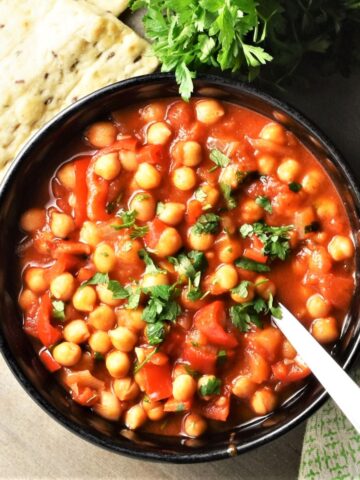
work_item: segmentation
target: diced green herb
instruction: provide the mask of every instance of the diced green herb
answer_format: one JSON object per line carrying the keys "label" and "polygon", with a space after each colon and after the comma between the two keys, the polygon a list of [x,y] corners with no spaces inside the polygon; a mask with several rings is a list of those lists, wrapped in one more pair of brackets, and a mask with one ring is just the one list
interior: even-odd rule
{"label": "diced green herb", "polygon": [[220,223],[220,217],[213,213],[208,213],[200,216],[195,224],[192,228],[193,229],[193,233],[199,235],[207,233],[217,233]]}
{"label": "diced green herb", "polygon": [[273,295],[272,297],[271,293],[267,302],[263,299],[259,297],[250,302],[246,302],[238,305],[232,306],[229,311],[231,320],[234,326],[235,326],[242,332],[246,332],[250,330],[251,324],[255,324],[258,328],[262,328],[262,322],[260,318],[260,314],[263,315],[272,314],[276,318],[281,319],[282,317],[281,310],[279,306],[274,305]]}
{"label": "diced green herb", "polygon": [[289,189],[294,192],[297,193],[303,188],[301,184],[296,182],[292,182],[288,184]]}
{"label": "diced green herb", "polygon": [[199,390],[200,396],[205,397],[213,395],[219,395],[221,392],[221,380],[213,376],[210,376],[205,384],[202,384]]}
{"label": "diced green herb", "polygon": [[305,226],[304,230],[305,234],[316,232],[317,232],[320,230],[321,226],[319,222],[317,221],[315,221],[310,224]]}
{"label": "diced green herb", "polygon": [[237,204],[236,200],[235,199],[232,195],[232,190],[231,186],[225,183],[221,182],[219,184],[225,200],[226,205],[229,210],[236,208]]}
{"label": "diced green herb", "polygon": [[268,265],[243,257],[236,260],[235,263],[236,266],[243,269],[260,273],[263,272],[269,272],[270,268]]}
{"label": "diced green herb", "polygon": [[207,268],[207,261],[204,253],[197,251],[191,251],[187,253],[181,253],[176,257],[168,257],[168,259],[175,267],[175,269],[178,273],[181,281],[188,279],[188,291],[187,296],[191,301],[195,301],[201,298],[203,295],[200,288],[201,276],[202,272]]}
{"label": "diced green herb", "polygon": [[141,249],[138,253],[139,257],[143,260],[146,266],[144,274],[160,273],[164,273],[164,270],[160,269],[157,267],[152,259],[146,249]]}
{"label": "diced green herb", "polygon": [[106,273],[96,273],[95,275],[88,280],[84,282],[81,284],[81,288],[82,288],[89,285],[93,285],[106,284],[106,286],[109,282],[109,275]]}
{"label": "diced green herb", "polygon": [[56,300],[52,301],[52,315],[56,320],[63,321],[65,320],[65,303],[62,301],[61,301]]}
{"label": "diced green herb", "polygon": [[156,321],[158,322],[152,323],[147,325],[146,330],[146,334],[150,345],[156,345],[161,344],[164,340],[166,336],[166,332],[165,323],[160,321]]}
{"label": "diced green herb", "polygon": [[255,203],[265,210],[267,212],[271,214],[273,210],[272,209],[271,201],[265,196],[258,196],[255,201]]}
{"label": "diced green herb", "polygon": [[241,226],[240,231],[243,238],[245,238],[254,235],[259,238],[264,245],[262,252],[265,255],[269,255],[273,258],[278,258],[282,260],[286,259],[290,251],[289,232],[295,228],[291,225],[285,226],[270,226],[264,223],[257,222],[253,224],[245,224]]}
{"label": "diced green herb", "polygon": [[233,293],[240,296],[240,297],[245,298],[248,296],[248,288],[251,283],[250,281],[245,281],[244,279],[239,285],[232,289],[231,288],[231,293]]}
{"label": "diced green herb", "polygon": [[203,202],[206,200],[207,196],[206,192],[201,188],[198,188],[195,192],[195,197],[198,201]]}
{"label": "diced green herb", "polygon": [[148,233],[149,229],[150,228],[146,225],[144,226],[140,226],[134,225],[132,230],[130,233],[130,238],[133,239],[140,238],[144,236]]}
{"label": "diced green herb", "polygon": [[112,298],[115,299],[124,299],[128,298],[130,294],[128,289],[122,286],[118,281],[114,280],[110,280],[107,284],[107,289],[111,291],[112,293]]}
{"label": "diced green herb", "polygon": [[139,306],[141,295],[141,290],[140,288],[134,289],[136,290],[129,289],[129,295],[127,303],[125,306],[128,309],[135,309]]}
{"label": "diced green herb", "polygon": [[158,348],[154,348],[144,359],[141,363],[136,364],[134,368],[134,374],[136,374],[143,366],[149,362],[154,355],[158,352]]}
{"label": "diced green herb", "polygon": [[110,214],[114,213],[114,212],[119,206],[119,202],[120,204],[123,194],[123,192],[121,192],[116,199],[112,201],[107,204],[106,209],[107,213]]}
{"label": "diced green herb", "polygon": [[135,224],[137,211],[121,211],[116,214],[116,216],[121,218],[122,222],[122,225],[116,225],[112,227],[118,230],[126,228],[130,228]]}
{"label": "diced green herb", "polygon": [[224,168],[225,167],[229,165],[231,160],[225,155],[220,151],[216,149],[212,149],[214,150],[211,150],[209,158],[218,167]]}

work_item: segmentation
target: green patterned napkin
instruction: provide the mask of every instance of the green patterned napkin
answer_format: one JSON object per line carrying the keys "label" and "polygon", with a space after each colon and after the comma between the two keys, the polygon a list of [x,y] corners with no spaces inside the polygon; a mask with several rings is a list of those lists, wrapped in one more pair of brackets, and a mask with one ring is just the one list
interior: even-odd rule
{"label": "green patterned napkin", "polygon": [[[360,480],[360,436],[351,425],[334,403],[330,399],[307,423],[302,452],[299,475],[299,480]],[[360,369],[358,369],[352,376],[357,383],[360,384]]]}

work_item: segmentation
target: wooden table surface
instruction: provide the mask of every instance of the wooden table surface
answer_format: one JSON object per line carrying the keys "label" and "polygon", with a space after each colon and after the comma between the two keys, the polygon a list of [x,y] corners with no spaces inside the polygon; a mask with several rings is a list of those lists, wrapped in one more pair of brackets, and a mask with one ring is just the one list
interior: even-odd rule
{"label": "wooden table surface", "polygon": [[[272,443],[234,459],[197,465],[173,465],[153,463],[130,459],[116,455],[89,444],[66,430],[54,421],[31,400],[13,377],[2,358],[0,358],[0,479],[129,479],[169,479],[174,480],[190,478],[211,480],[216,478],[269,480],[276,479],[291,480],[297,478],[298,469],[305,426],[302,425]],[[350,80],[334,77],[322,80],[310,89],[304,90],[293,88],[278,95],[291,103],[315,122],[333,141],[343,153],[360,181],[360,75],[355,75]]]}

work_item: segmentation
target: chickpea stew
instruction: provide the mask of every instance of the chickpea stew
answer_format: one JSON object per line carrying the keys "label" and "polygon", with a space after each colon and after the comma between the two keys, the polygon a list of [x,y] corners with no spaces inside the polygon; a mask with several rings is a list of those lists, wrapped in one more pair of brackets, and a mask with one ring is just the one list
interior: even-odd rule
{"label": "chickpea stew", "polygon": [[354,248],[349,221],[339,194],[322,166],[289,130],[251,110],[212,99],[193,99],[188,103],[172,98],[126,108],[88,126],[62,158],[51,177],[43,180],[47,194],[40,193],[20,219],[22,238],[18,247],[22,275],[19,299],[24,327],[46,368],[55,375],[76,402],[108,420],[165,435],[201,436],[206,430],[225,428],[271,412],[290,396],[311,372],[270,319],[282,315],[276,301],[282,301],[323,345],[337,341],[354,291]]}

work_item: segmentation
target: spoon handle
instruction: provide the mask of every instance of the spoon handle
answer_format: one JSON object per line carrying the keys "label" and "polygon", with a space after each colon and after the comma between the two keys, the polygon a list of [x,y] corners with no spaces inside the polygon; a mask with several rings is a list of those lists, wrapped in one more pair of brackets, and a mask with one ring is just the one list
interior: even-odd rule
{"label": "spoon handle", "polygon": [[281,331],[294,347],[315,376],[323,386],[354,427],[360,434],[360,389],[357,385],[295,317],[291,312],[281,305],[282,315],[282,319],[273,318],[273,320]]}

